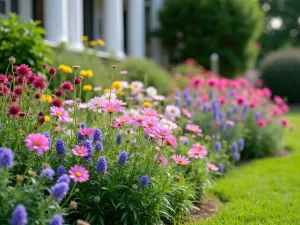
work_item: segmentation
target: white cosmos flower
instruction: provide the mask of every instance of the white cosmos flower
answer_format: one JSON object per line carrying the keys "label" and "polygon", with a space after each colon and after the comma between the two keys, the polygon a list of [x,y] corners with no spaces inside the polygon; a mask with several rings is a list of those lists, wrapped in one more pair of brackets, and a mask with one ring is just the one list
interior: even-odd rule
{"label": "white cosmos flower", "polygon": [[135,95],[139,93],[143,90],[143,83],[139,81],[133,81],[132,83],[131,81],[131,86],[132,88],[131,92],[134,96]]}
{"label": "white cosmos flower", "polygon": [[146,94],[147,92],[148,96],[153,97],[157,95],[157,89],[151,86],[146,89]]}
{"label": "white cosmos flower", "polygon": [[180,109],[177,107],[173,105],[169,105],[167,106],[166,107],[166,115],[172,118],[179,117],[180,117]]}
{"label": "white cosmos flower", "polygon": [[168,129],[173,130],[178,128],[177,124],[172,122],[173,121],[168,120],[164,118],[164,119],[161,120],[161,122],[163,126],[163,127]]}

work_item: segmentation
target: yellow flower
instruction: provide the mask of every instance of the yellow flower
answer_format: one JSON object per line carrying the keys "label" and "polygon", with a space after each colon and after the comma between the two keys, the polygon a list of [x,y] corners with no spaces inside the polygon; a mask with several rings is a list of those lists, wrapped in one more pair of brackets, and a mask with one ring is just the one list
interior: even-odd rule
{"label": "yellow flower", "polygon": [[144,107],[149,108],[153,107],[152,106],[152,104],[151,103],[146,101],[146,102],[143,103]]}
{"label": "yellow flower", "polygon": [[83,77],[86,77],[87,75],[87,71],[85,70],[80,70],[80,71],[79,75]]}
{"label": "yellow flower", "polygon": [[117,90],[121,90],[123,86],[122,83],[118,82],[119,81],[114,81],[112,84],[112,88]]}
{"label": "yellow flower", "polygon": [[123,96],[124,94],[125,93],[121,91],[116,93],[118,94],[117,95]]}
{"label": "yellow flower", "polygon": [[93,75],[94,75],[92,70],[86,70],[86,75],[89,77],[93,77]]}
{"label": "yellow flower", "polygon": [[51,103],[52,99],[52,96],[50,95],[45,95],[47,94],[41,96],[43,97],[40,98],[40,102],[46,102]]}
{"label": "yellow flower", "polygon": [[63,72],[66,73],[72,73],[72,68],[66,65],[62,64],[60,65],[59,65],[58,69]]}
{"label": "yellow flower", "polygon": [[97,41],[98,45],[103,46],[101,47],[105,46],[105,43],[102,39],[98,39]]}
{"label": "yellow flower", "polygon": [[83,87],[83,91],[91,91],[93,87],[91,86],[93,85],[84,85]]}
{"label": "yellow flower", "polygon": [[110,91],[111,90],[107,88],[103,90],[105,94],[106,93],[109,93]]}
{"label": "yellow flower", "polygon": [[132,85],[128,85],[128,89],[131,90],[133,90],[133,86]]}
{"label": "yellow flower", "polygon": [[91,40],[93,41],[90,41],[89,45],[92,47],[96,46],[96,44],[97,44],[95,40]]}
{"label": "yellow flower", "polygon": [[44,118],[47,123],[50,119],[50,117],[49,116],[45,116]]}
{"label": "yellow flower", "polygon": [[87,41],[88,40],[88,36],[82,36],[82,41]]}

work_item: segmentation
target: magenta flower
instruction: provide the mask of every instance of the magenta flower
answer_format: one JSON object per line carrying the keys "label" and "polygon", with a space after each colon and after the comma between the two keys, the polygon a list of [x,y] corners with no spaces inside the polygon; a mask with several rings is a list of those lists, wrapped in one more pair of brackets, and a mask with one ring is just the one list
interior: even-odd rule
{"label": "magenta flower", "polygon": [[144,122],[143,121],[143,126],[147,128],[153,128],[157,126],[158,125],[158,121],[156,117],[152,117],[146,116]]}
{"label": "magenta flower", "polygon": [[129,117],[124,115],[122,116],[120,116],[120,117],[116,119],[116,122],[122,125],[128,124],[129,122]]}
{"label": "magenta flower", "polygon": [[79,183],[85,182],[89,180],[89,174],[88,169],[87,171],[84,167],[76,165],[74,166],[68,171],[69,175],[70,178],[74,180],[74,182],[81,182]]}
{"label": "magenta flower", "polygon": [[172,157],[172,158],[176,164],[181,165],[186,165],[190,163],[190,161],[186,158],[183,156],[179,155],[175,155],[173,156]]}
{"label": "magenta flower", "polygon": [[154,110],[150,108],[144,108],[142,111],[143,114],[150,117],[156,117],[157,116],[157,112]]}
{"label": "magenta flower", "polygon": [[64,123],[68,121],[69,119],[69,115],[67,111],[60,107],[52,106],[50,109],[50,115],[58,117],[58,121],[62,123]]}
{"label": "magenta flower", "polygon": [[171,136],[172,135],[170,130],[162,127],[158,127],[154,130],[156,138],[159,139],[165,139]]}
{"label": "magenta flower", "polygon": [[207,168],[213,171],[217,171],[220,169],[218,167],[213,164],[209,163],[207,163]]}
{"label": "magenta flower", "polygon": [[162,155],[158,156],[159,155],[155,155],[155,161],[156,159],[158,163],[159,162],[162,166],[167,166],[168,164],[168,162],[166,158]]}
{"label": "magenta flower", "polygon": [[202,132],[202,131],[198,125],[192,124],[187,124],[186,126],[186,130],[187,130],[197,133]]}
{"label": "magenta flower", "polygon": [[88,153],[88,149],[86,147],[82,146],[75,146],[75,148],[71,151],[76,155],[82,157],[86,156],[90,153]]}
{"label": "magenta flower", "polygon": [[102,109],[107,112],[109,113],[113,113],[120,112],[122,111],[122,107],[119,105],[115,103],[109,102],[107,102],[103,104]]}
{"label": "magenta flower", "polygon": [[142,115],[139,115],[131,117],[131,124],[134,126],[143,126],[144,121],[146,120],[146,116]]}
{"label": "magenta flower", "polygon": [[188,151],[188,155],[192,158],[204,158],[207,154],[207,153],[206,149],[204,145],[194,144],[193,144],[192,148]]}
{"label": "magenta flower", "polygon": [[29,151],[36,151],[37,153],[37,154],[41,155],[45,152],[49,150],[49,142],[47,137],[43,134],[37,133],[38,134],[31,133],[33,134],[29,134],[25,139],[26,145]]}
{"label": "magenta flower", "polygon": [[258,119],[257,121],[257,125],[260,127],[265,127],[266,125],[266,121],[263,119]]}
{"label": "magenta flower", "polygon": [[285,118],[284,117],[281,121],[281,125],[284,127],[286,127],[288,124],[288,120]]}
{"label": "magenta flower", "polygon": [[94,129],[92,128],[87,128],[89,129],[85,128],[80,128],[79,132],[84,136],[86,137],[89,136],[87,137],[92,137],[94,132]]}
{"label": "magenta flower", "polygon": [[172,147],[176,147],[177,143],[177,141],[175,137],[174,136],[170,136],[166,138],[167,144]]}
{"label": "magenta flower", "polygon": [[191,118],[192,115],[191,114],[187,109],[183,108],[182,107],[182,111],[185,116],[189,118]]}

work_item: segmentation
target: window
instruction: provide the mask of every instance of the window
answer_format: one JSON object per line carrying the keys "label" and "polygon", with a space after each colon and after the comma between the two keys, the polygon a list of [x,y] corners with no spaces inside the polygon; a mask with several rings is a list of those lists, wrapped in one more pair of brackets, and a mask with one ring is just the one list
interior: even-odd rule
{"label": "window", "polygon": [[11,4],[9,3],[11,3],[10,0],[0,0],[0,16],[6,16],[4,17],[8,16],[11,10],[10,9]]}

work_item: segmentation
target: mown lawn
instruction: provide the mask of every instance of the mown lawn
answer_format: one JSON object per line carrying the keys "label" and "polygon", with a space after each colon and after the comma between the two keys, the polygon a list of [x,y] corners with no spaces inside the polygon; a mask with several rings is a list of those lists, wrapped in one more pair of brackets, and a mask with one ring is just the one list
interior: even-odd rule
{"label": "mown lawn", "polygon": [[225,202],[224,207],[215,215],[206,221],[203,220],[189,225],[208,225],[229,224],[227,225],[242,224],[261,225],[268,224],[293,225],[300,224],[300,110],[293,110],[288,117],[291,123],[296,125],[295,131],[289,132],[285,141],[287,146],[293,149],[293,153],[285,157],[271,158],[260,160],[256,160],[233,171],[224,178],[217,181],[211,192]]}

